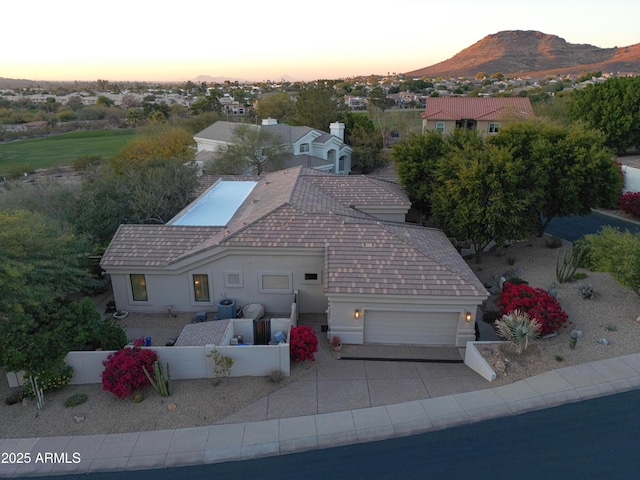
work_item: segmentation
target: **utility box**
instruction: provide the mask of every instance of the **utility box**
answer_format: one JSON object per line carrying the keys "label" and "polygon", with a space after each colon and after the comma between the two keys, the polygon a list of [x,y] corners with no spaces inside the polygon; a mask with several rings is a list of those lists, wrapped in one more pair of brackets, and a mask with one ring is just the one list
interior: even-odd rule
{"label": "utility box", "polygon": [[207,319],[207,312],[205,311],[198,311],[196,315],[196,322],[205,322]]}

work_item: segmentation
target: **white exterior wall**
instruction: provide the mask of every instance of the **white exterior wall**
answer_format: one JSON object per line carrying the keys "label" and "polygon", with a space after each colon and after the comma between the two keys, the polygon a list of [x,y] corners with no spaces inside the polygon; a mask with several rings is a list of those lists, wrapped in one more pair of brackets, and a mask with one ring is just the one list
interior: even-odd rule
{"label": "white exterior wall", "polygon": [[[237,250],[233,252],[223,252],[222,256],[213,261],[203,260],[179,271],[143,269],[133,270],[126,273],[112,273],[111,277],[116,307],[120,310],[148,312],[166,312],[169,304],[175,312],[217,311],[219,301],[226,298],[235,300],[237,308],[248,303],[262,303],[270,313],[290,312],[295,290],[299,292],[298,301],[301,313],[321,313],[326,310],[327,302],[323,289],[322,279],[324,262],[324,252],[316,251],[277,252],[272,250],[258,253],[242,252]],[[259,288],[259,274],[270,272],[291,274],[291,290],[287,293],[262,293]],[[209,279],[210,302],[196,302],[194,298],[192,274],[207,274]],[[129,274],[145,274],[148,298],[147,302],[133,301]],[[225,272],[241,273],[242,279],[242,287],[231,287],[225,284]],[[319,277],[316,282],[305,280],[305,273],[317,273]]]}
{"label": "white exterior wall", "polygon": [[199,138],[195,138],[197,146],[197,152],[206,151],[216,152],[220,150],[221,146],[227,145],[230,143],[221,141],[208,139]]}
{"label": "white exterior wall", "polygon": [[624,180],[623,193],[632,192],[640,192],[640,169],[632,167],[626,165],[622,165],[622,170],[624,174]]}
{"label": "white exterior wall", "polygon": [[[329,328],[328,337],[332,335],[339,335],[343,344],[364,344],[364,324],[368,310],[392,312],[397,315],[403,312],[455,312],[459,314],[456,337],[455,346],[464,347],[467,341],[475,341],[475,311],[485,298],[481,297],[434,297],[436,298],[409,296],[385,296],[384,302],[375,296],[367,296],[329,295],[328,324]],[[471,321],[466,321],[465,315],[469,311],[472,315]],[[356,320],[355,315],[356,308],[360,311],[360,317]]]}

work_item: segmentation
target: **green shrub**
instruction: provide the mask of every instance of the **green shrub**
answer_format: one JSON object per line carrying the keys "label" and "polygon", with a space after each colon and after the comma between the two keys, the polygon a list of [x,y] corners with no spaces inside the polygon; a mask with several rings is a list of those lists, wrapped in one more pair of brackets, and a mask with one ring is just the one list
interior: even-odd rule
{"label": "green shrub", "polygon": [[106,292],[110,283],[107,280],[99,278],[87,278],[83,280],[81,288],[81,294],[88,296],[94,296]]}
{"label": "green shrub", "polygon": [[73,376],[73,368],[62,360],[53,362],[38,372],[27,372],[23,378],[24,384],[24,394],[27,396],[34,396],[35,394],[32,388],[29,379],[30,374],[36,379],[38,388],[44,392],[57,390],[67,385]]}
{"label": "green shrub", "polygon": [[572,279],[577,280],[582,280],[587,278],[588,276],[588,274],[584,272],[577,272],[573,274]]}
{"label": "green shrub", "polygon": [[273,370],[267,377],[269,381],[276,384],[280,383],[284,380],[284,376],[281,371],[277,370]]}
{"label": "green shrub", "polygon": [[83,171],[87,169],[92,166],[96,166],[105,161],[103,157],[92,155],[86,155],[79,157],[73,161],[73,168],[77,171]]}
{"label": "green shrub", "polygon": [[632,288],[636,293],[640,293],[640,234],[634,234],[627,230],[623,232],[613,227],[605,226],[596,234],[585,235],[585,241],[588,246],[585,261],[587,266],[590,270],[608,272],[621,284]]}
{"label": "green shrub", "polygon": [[520,277],[516,276],[511,276],[513,277],[510,277],[506,280],[507,282],[512,284],[513,285],[519,285],[523,284],[528,285],[528,282]]}
{"label": "green shrub", "polygon": [[33,168],[27,164],[15,164],[10,166],[6,170],[6,176],[11,179],[16,179],[22,177],[25,173],[29,174],[33,172]]}
{"label": "green shrub", "polygon": [[67,398],[64,403],[64,406],[68,408],[80,405],[86,402],[88,398],[86,394],[82,393],[78,393],[80,394],[75,394]]}
{"label": "green shrub", "polygon": [[212,366],[214,377],[214,384],[219,384],[222,377],[226,377],[230,376],[231,370],[235,360],[231,358],[222,354],[215,349],[212,349],[210,353],[206,356],[212,359],[213,366]]}
{"label": "green shrub", "polygon": [[550,236],[550,237],[545,238],[545,243],[547,248],[553,249],[561,247],[563,243],[562,239],[554,236]]}

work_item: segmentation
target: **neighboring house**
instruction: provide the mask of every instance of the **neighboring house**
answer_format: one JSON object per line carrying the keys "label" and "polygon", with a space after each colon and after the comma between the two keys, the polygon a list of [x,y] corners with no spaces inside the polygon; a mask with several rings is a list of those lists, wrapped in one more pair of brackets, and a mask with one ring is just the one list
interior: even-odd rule
{"label": "neighboring house", "polygon": [[101,261],[102,268],[110,275],[117,309],[144,312],[189,311],[217,311],[220,300],[232,299],[238,307],[251,303],[262,303],[270,314],[289,312],[291,303],[297,300],[300,313],[326,313],[329,331],[349,344],[376,343],[427,344],[466,346],[466,341],[475,339],[475,315],[477,308],[488,296],[487,291],[441,230],[403,223],[411,204],[399,185],[365,176],[339,176],[304,167],[296,167],[256,177],[221,177],[195,201],[165,225],[121,225]]}
{"label": "neighboring house", "polygon": [[476,130],[480,135],[494,134],[498,133],[501,123],[508,120],[530,118],[535,116],[529,99],[525,97],[430,97],[426,99],[425,111],[423,115],[423,132],[430,130],[435,130],[445,134],[452,132],[456,128],[464,128]]}
{"label": "neighboring house", "polygon": [[[285,160],[285,167],[298,166],[306,166],[325,171],[348,176],[351,170],[351,163],[352,149],[344,143],[344,124],[337,122],[330,124],[330,133],[325,132],[304,126],[292,126],[285,124],[280,124],[274,119],[263,119],[262,124],[253,126],[255,128],[263,129],[281,138],[286,144],[291,145],[292,156]],[[196,161],[203,163],[214,156],[222,146],[231,144],[234,140],[233,133],[235,128],[241,124],[233,122],[217,121],[194,136],[198,152]]]}

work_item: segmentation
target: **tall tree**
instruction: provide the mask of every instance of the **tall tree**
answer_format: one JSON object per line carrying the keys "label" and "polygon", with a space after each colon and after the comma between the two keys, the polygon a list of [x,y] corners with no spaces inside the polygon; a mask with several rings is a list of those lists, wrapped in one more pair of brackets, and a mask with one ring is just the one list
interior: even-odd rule
{"label": "tall tree", "polygon": [[124,146],[112,160],[113,165],[116,169],[123,165],[131,163],[142,163],[152,159],[172,159],[184,163],[195,159],[195,153],[193,148],[194,142],[192,135],[182,128],[162,125],[156,125],[148,128],[140,135]]}
{"label": "tall tree", "polygon": [[314,85],[308,85],[299,92],[295,106],[295,120],[298,125],[303,125],[323,131],[328,131],[330,123],[338,121],[340,113],[333,88],[323,84],[316,84]]}
{"label": "tall tree", "polygon": [[293,117],[295,109],[295,104],[290,95],[285,92],[281,92],[277,93],[271,93],[266,95],[259,100],[256,109],[257,117],[264,118],[271,118],[276,119],[280,122],[289,120]]}
{"label": "tall tree", "polygon": [[612,78],[602,83],[588,86],[584,89],[574,91],[567,108],[567,112],[570,118],[576,120],[583,120],[589,126],[603,132],[606,137],[606,145],[620,153],[632,147],[640,147],[640,84],[640,77],[624,77],[620,78]]}
{"label": "tall tree", "polygon": [[395,144],[392,148],[392,158],[401,184],[407,193],[415,208],[428,218],[431,213],[431,194],[436,182],[435,171],[438,160],[449,151],[449,146],[443,135],[435,131],[430,131],[423,135],[412,135],[406,141]]}
{"label": "tall tree", "polygon": [[363,173],[367,173],[385,164],[387,159],[383,152],[383,142],[381,136],[377,133],[373,122],[365,115],[348,112],[342,117],[345,124],[345,141],[353,148],[352,161],[352,170],[359,170]]}
{"label": "tall tree", "polygon": [[91,235],[99,242],[109,241],[121,223],[165,223],[190,203],[194,191],[198,184],[197,175],[197,168],[193,162],[184,163],[175,159],[153,158],[141,163],[122,163],[117,168],[110,164],[103,164],[85,184],[79,200],[74,223],[80,230]]}
{"label": "tall tree", "polygon": [[484,144],[481,138],[467,135],[460,146],[452,148],[449,153],[441,157],[436,166],[436,175],[437,181],[430,196],[434,215],[445,232],[462,240],[468,240],[473,244],[476,255],[476,263],[480,263],[482,251],[492,242],[503,244],[509,241],[525,238],[529,235],[531,226],[530,209],[534,194],[528,190],[526,170],[524,163],[513,159],[507,148]]}
{"label": "tall tree", "polygon": [[205,96],[201,97],[196,101],[191,104],[190,109],[192,115],[199,115],[203,113],[210,112],[214,112],[221,113],[222,107],[219,101],[219,93],[214,90],[209,90]]}
{"label": "tall tree", "polygon": [[509,149],[514,157],[527,165],[530,186],[536,190],[537,196],[533,211],[538,235],[542,235],[553,218],[589,214],[594,207],[614,207],[622,188],[623,180],[613,152],[605,147],[605,138],[600,132],[586,128],[583,124],[577,123],[567,126],[529,120],[510,124],[501,129],[499,134],[489,139],[489,143]]}
{"label": "tall tree", "polygon": [[246,124],[240,124],[234,129],[232,143],[222,146],[216,158],[205,164],[204,171],[211,174],[249,174],[259,175],[266,171],[273,171],[280,168],[284,159],[291,151],[291,146],[285,143],[282,138],[258,126]]}
{"label": "tall tree", "polygon": [[381,86],[377,85],[370,91],[368,96],[369,102],[379,109],[383,111],[387,108],[387,98],[386,93]]}

